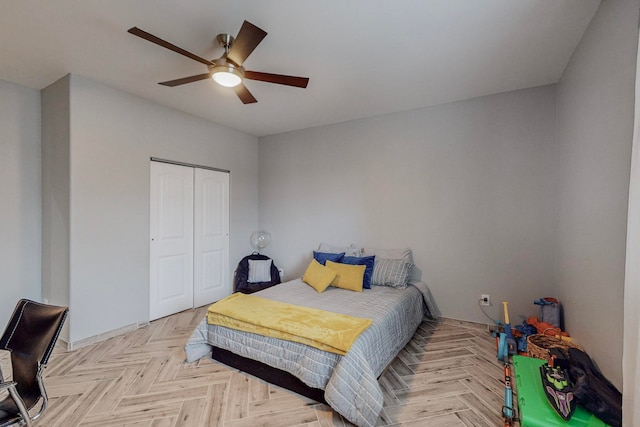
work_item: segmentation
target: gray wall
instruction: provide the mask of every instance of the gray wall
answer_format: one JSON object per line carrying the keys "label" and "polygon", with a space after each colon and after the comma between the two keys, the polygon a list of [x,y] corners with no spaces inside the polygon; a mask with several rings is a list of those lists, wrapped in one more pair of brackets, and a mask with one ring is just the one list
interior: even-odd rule
{"label": "gray wall", "polygon": [[41,243],[41,203],[40,162],[41,132],[40,95],[38,91],[0,80],[0,183],[0,198],[1,202],[0,215],[0,328],[5,325],[18,299],[25,298],[40,300],[41,259],[40,251]]}
{"label": "gray wall", "polygon": [[72,74],[70,81],[70,234],[70,342],[76,342],[85,338],[149,320],[149,160],[152,156],[230,170],[230,260],[232,266],[251,249],[247,238],[258,225],[258,155],[257,138],[156,104]]}
{"label": "gray wall", "polygon": [[[42,117],[42,213],[43,217],[42,230],[42,297],[52,304],[66,306],[70,305],[70,194],[70,80],[68,75],[41,91]],[[70,319],[65,324],[60,338],[69,343]]]}
{"label": "gray wall", "polygon": [[622,383],[622,367],[623,294],[624,280],[627,208],[633,124],[635,69],[638,35],[637,31],[639,1],[635,0],[613,1],[603,1],[566,69],[558,87],[558,118],[559,172],[558,283],[559,295],[564,304],[566,326],[597,362],[606,376],[620,387]]}
{"label": "gray wall", "polygon": [[418,110],[269,136],[260,139],[260,226],[272,233],[272,244],[267,250],[285,271],[285,279],[301,276],[319,242],[390,248],[411,247],[417,268],[416,276],[429,285],[443,316],[482,322],[488,321],[476,305],[481,293],[490,293],[494,304],[488,311],[494,318],[500,315],[499,302],[508,299],[514,321],[519,321],[518,314],[530,315],[534,313],[533,299],[550,293],[554,282],[555,250],[557,153],[555,139],[555,86],[547,86],[464,101]]}

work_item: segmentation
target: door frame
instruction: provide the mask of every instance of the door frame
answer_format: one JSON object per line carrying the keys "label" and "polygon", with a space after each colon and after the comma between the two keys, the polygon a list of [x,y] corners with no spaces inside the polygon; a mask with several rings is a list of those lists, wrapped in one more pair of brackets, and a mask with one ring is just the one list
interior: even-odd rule
{"label": "door frame", "polygon": [[[226,185],[226,220],[227,236],[226,261],[224,262],[226,270],[222,273],[226,277],[228,284],[228,293],[230,294],[232,290],[231,279],[229,275],[230,255],[230,208],[231,200],[230,196],[231,174],[230,170],[208,166],[188,163],[155,157],[150,157],[150,162],[164,163],[191,168],[194,170],[194,185],[195,183],[195,169],[202,169],[225,173],[229,175]],[[153,236],[150,235],[149,240],[150,249],[149,256],[150,261],[149,266],[150,275],[149,282],[149,317],[150,321],[155,319],[151,319],[151,294],[152,296],[151,281],[151,260],[152,250],[151,248]],[[150,219],[149,223],[151,231],[151,218],[153,206],[150,199]],[[195,251],[192,251],[192,264],[195,264]],[[193,214],[195,218],[195,198],[193,201]],[[195,239],[192,239],[192,248],[195,249]],[[194,296],[192,293],[192,301],[195,302]],[[192,282],[196,282],[192,276]],[[195,196],[195,185],[194,187],[194,198]],[[148,175],[151,176],[151,170]],[[191,307],[194,307],[193,302]]]}

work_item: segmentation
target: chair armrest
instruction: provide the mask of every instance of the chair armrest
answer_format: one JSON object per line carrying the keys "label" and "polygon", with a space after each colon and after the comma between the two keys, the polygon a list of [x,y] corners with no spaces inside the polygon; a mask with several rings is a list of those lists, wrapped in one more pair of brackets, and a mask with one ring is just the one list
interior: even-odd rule
{"label": "chair armrest", "polygon": [[17,383],[13,381],[6,381],[8,382],[4,382],[0,383],[0,391],[4,391],[6,389],[10,388],[14,388]]}
{"label": "chair armrest", "polygon": [[[0,383],[3,383],[5,381],[3,375],[2,368],[0,365]],[[0,350],[1,353],[0,354],[1,354],[5,351]]]}
{"label": "chair armrest", "polygon": [[0,390],[4,390],[5,388],[14,387],[18,383],[14,381],[7,381],[0,383]]}
{"label": "chair armrest", "polygon": [[13,381],[9,381],[0,383],[0,391],[4,391],[6,389],[9,393],[15,404],[21,416],[24,423],[19,425],[26,425],[27,427],[31,427],[33,419],[30,415],[21,396],[18,393],[16,387],[17,383]]}

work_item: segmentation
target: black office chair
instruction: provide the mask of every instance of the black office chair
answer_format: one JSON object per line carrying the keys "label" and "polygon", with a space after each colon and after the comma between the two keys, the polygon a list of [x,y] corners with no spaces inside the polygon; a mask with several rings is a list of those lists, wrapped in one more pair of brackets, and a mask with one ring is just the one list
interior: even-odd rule
{"label": "black office chair", "polygon": [[239,263],[234,273],[233,292],[252,293],[281,283],[280,273],[278,267],[272,262],[270,271],[271,275],[271,280],[266,282],[249,282],[249,260],[270,260],[268,256],[257,253],[254,253],[243,258]]}
{"label": "black office chair", "polygon": [[[0,402],[0,427],[11,426],[31,426],[42,414],[46,408],[48,399],[42,378],[42,370],[46,365],[60,333],[68,312],[68,308],[43,304],[28,300],[22,299],[18,303],[0,340],[0,350],[11,351],[12,381],[5,381],[0,370],[0,392],[8,391],[9,395]],[[41,406],[37,413],[32,416],[29,412],[41,400]]]}

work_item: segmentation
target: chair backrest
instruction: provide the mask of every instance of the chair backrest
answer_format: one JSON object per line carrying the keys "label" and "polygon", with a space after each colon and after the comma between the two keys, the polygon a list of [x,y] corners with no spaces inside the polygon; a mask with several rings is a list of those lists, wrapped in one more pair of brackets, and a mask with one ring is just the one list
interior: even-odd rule
{"label": "chair backrest", "polygon": [[18,303],[0,340],[0,349],[11,351],[12,371],[12,380],[17,383],[16,388],[29,409],[37,402],[41,394],[39,382],[39,365],[46,365],[57,340],[68,312],[68,308],[43,304],[28,300],[22,299]]}
{"label": "chair backrest", "polygon": [[281,280],[278,267],[273,262],[271,266],[271,280],[268,282],[252,283],[248,282],[249,270],[249,260],[270,260],[268,256],[257,253],[254,253],[245,257],[239,262],[234,275],[234,291],[237,292],[251,293],[280,283]]}

